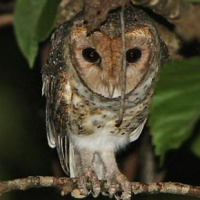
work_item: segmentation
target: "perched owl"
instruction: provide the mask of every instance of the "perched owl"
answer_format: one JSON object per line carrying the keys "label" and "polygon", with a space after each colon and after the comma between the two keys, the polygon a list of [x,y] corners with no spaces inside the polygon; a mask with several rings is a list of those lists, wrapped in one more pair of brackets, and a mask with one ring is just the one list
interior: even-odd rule
{"label": "perched owl", "polygon": [[127,6],[124,11],[124,28],[126,69],[124,109],[122,121],[118,124],[121,94],[121,81],[120,77],[122,66],[122,27],[120,17],[121,8],[110,12],[106,20],[98,29],[88,35],[86,25],[83,19],[83,12],[80,13],[71,20],[61,25],[54,33],[52,37],[51,50],[47,62],[42,71],[43,85],[43,92],[47,98],[46,111],[46,122],[48,141],[50,147],[57,147],[58,153],[63,170],[72,177],[79,177],[79,187],[82,194],[87,196],[88,192],[85,183],[89,180],[93,185],[93,193],[96,197],[100,191],[100,187],[97,180],[107,180],[110,196],[114,195],[116,191],[116,184],[121,185],[123,190],[122,199],[129,199],[131,191],[130,185],[127,179],[119,170],[115,158],[115,152],[138,138],[143,128],[147,118],[148,112],[148,108],[152,94],[152,86],[155,81],[159,69],[166,57],[166,48],[156,29],[151,20],[143,10],[131,6]]}

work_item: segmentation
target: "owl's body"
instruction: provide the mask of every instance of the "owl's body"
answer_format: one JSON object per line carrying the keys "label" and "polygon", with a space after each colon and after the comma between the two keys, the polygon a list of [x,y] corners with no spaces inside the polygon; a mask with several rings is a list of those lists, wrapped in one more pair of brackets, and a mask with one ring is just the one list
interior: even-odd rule
{"label": "owl's body", "polygon": [[86,26],[83,20],[82,13],[78,14],[74,19],[69,22],[62,24],[55,32],[52,38],[52,45],[51,50],[47,64],[43,67],[43,89],[47,99],[47,126],[48,142],[51,147],[57,147],[58,152],[63,170],[72,177],[77,176],[84,176],[84,169],[90,168],[95,172],[99,179],[107,179],[110,183],[114,181],[121,182],[123,188],[126,190],[126,178],[120,173],[115,160],[115,152],[119,149],[124,147],[129,143],[137,139],[142,130],[148,115],[148,107],[152,93],[152,85],[164,57],[164,46],[154,26],[144,12],[133,7],[127,7],[124,13],[125,33],[126,63],[126,80],[125,103],[122,123],[118,124],[120,106],[121,90],[121,79],[120,79],[122,59],[122,45],[121,31],[120,10],[110,13],[107,20],[100,28],[88,36]]}

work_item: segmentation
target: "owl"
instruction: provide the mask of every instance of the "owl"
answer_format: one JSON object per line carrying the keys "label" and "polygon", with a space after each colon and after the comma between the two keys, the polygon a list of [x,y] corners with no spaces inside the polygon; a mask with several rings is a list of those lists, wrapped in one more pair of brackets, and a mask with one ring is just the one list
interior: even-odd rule
{"label": "owl", "polygon": [[[121,8],[117,9],[109,13],[105,22],[96,30],[91,33],[87,34],[87,25],[84,21],[83,16],[83,12],[78,13],[73,19],[60,25],[52,36],[51,44],[51,48],[48,59],[42,70],[43,88],[43,92],[46,97],[46,125],[48,142],[51,148],[56,147],[59,155],[61,165],[65,173],[73,177],[79,177],[78,184],[81,194],[86,196],[90,191],[94,196],[98,196],[100,190],[100,186],[98,180],[107,180],[108,192],[111,198],[116,193],[117,184],[123,189],[122,199],[130,199],[131,193],[131,187],[129,181],[119,170],[115,159],[115,153],[119,150],[138,138],[141,133],[147,119],[148,113],[148,108],[153,91],[152,86],[156,79],[159,68],[165,60],[167,52],[166,47],[159,35],[152,21],[143,10],[134,7],[131,5],[125,8],[123,15],[124,30],[122,31]],[[119,124],[119,112],[121,109],[121,96],[124,91],[124,101],[122,118]],[[86,185],[87,181],[91,181],[93,189],[88,191]],[[125,81],[123,84],[120,74],[125,73]],[[122,71],[122,67],[123,59],[125,59],[125,66],[126,70]],[[122,83],[126,88],[122,92]],[[123,44],[122,32],[125,40]],[[125,52],[122,50],[124,45]]]}

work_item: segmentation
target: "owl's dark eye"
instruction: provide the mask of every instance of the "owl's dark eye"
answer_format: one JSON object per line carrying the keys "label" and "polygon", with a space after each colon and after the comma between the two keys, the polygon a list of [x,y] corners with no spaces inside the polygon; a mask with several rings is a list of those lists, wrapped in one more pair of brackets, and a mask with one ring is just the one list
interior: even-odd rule
{"label": "owl's dark eye", "polygon": [[136,62],[141,58],[142,54],[141,50],[137,48],[131,48],[133,49],[129,49],[126,53],[126,61],[130,63],[135,63]]}
{"label": "owl's dark eye", "polygon": [[94,48],[89,47],[84,49],[83,48],[82,55],[85,60],[89,62],[94,63],[100,62],[101,57],[100,56],[96,51]]}

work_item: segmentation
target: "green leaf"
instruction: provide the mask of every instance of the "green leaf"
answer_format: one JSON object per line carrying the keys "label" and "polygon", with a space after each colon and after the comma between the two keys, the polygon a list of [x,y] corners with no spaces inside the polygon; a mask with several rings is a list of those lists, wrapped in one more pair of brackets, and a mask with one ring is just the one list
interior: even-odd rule
{"label": "green leaf", "polygon": [[61,0],[46,0],[47,3],[45,4],[43,8],[43,12],[41,14],[39,22],[38,20],[37,29],[37,40],[40,42],[44,40],[48,37],[52,30],[54,25],[55,17],[57,13],[57,9],[59,4]]}
{"label": "green leaf", "polygon": [[191,149],[194,154],[199,157],[200,157],[200,132],[193,141],[192,146],[191,144]]}
{"label": "green leaf", "polygon": [[153,140],[153,144],[155,145],[155,155],[161,156],[161,160],[163,159],[165,154],[168,150],[178,148],[185,140],[189,138],[192,133],[193,128],[195,123],[200,115],[200,57],[186,60],[178,61],[174,61],[170,63],[162,69],[160,75],[160,79],[156,86],[155,91],[150,107],[150,117],[148,123],[150,127]]}
{"label": "green leaf", "polygon": [[19,46],[23,54],[28,61],[30,67],[32,67],[34,63],[38,50],[38,43],[44,40],[48,36],[51,31],[52,30],[56,14],[57,7],[61,0],[18,0],[16,3],[14,17],[14,24],[15,32]]}

